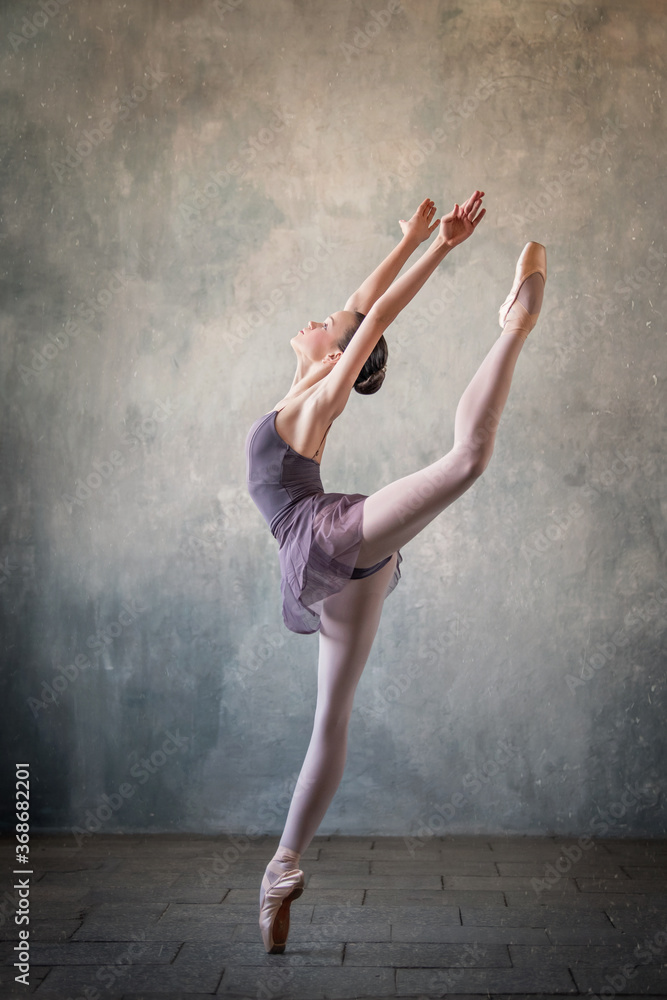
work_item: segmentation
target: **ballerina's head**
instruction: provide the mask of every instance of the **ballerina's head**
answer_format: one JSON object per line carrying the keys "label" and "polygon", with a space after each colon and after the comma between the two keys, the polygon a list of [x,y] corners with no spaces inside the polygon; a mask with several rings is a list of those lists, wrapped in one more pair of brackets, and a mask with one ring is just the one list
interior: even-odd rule
{"label": "ballerina's head", "polygon": [[[331,369],[337,362],[359,328],[365,316],[361,313],[342,310],[331,314],[322,322],[311,321],[294,336],[290,342],[296,352],[316,364],[324,364]],[[384,335],[382,335],[359,374],[354,386],[355,390],[362,394],[371,394],[377,392],[384,381],[388,356],[388,348]]]}

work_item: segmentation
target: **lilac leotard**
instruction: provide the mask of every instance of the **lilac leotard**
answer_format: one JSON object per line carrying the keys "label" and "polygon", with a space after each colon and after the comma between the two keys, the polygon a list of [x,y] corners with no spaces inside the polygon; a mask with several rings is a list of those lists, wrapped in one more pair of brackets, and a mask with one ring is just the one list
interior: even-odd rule
{"label": "lilac leotard", "polygon": [[[257,419],[249,430],[246,441],[247,485],[249,493],[279,544],[283,620],[288,629],[296,633],[309,634],[318,631],[323,600],[342,589],[349,580],[367,576],[377,571],[391,559],[391,555],[372,567],[354,569],[362,541],[363,494],[324,493],[319,463],[296,452],[280,437],[275,427],[277,411],[273,410]],[[387,589],[388,595],[399,581],[402,556],[398,550],[395,571]]]}

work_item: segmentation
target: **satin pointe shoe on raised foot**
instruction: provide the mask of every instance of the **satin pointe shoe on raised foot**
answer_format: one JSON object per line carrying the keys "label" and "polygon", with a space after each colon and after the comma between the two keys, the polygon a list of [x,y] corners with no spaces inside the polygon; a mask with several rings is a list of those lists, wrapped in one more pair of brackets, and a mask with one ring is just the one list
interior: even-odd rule
{"label": "satin pointe shoe on raised foot", "polygon": [[[546,284],[547,270],[546,248],[541,244],[534,242],[529,242],[525,246],[517,262],[513,284],[509,294],[499,310],[499,324],[503,329],[511,318],[511,328],[515,328],[526,337],[536,324],[540,310],[540,306],[534,312],[529,301],[527,309],[521,301],[517,302],[521,288],[525,281],[534,274],[540,274]],[[516,302],[516,306],[510,318],[509,314]]]}
{"label": "satin pointe shoe on raised foot", "polygon": [[268,869],[274,874],[282,873],[280,877],[272,883],[265,872],[262,882],[264,895],[260,905],[259,924],[266,951],[271,954],[279,954],[284,952],[289,929],[291,903],[302,894],[305,883],[304,872],[297,868],[286,872],[269,862]]}

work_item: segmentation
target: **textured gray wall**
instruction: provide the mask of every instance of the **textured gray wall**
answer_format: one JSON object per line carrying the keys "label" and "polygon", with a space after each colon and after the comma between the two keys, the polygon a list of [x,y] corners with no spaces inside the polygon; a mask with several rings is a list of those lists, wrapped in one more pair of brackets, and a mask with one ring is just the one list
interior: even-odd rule
{"label": "textured gray wall", "polygon": [[316,689],[317,638],[290,634],[281,621],[277,545],[244,491],[244,441],[249,425],[288,391],[295,361],[288,340],[304,322],[337,308],[401,236],[396,222],[428,195],[445,211],[477,186],[486,191],[487,216],[476,236],[451,257],[389,331],[390,374],[377,397],[353,396],[329,439],[323,471],[325,490],[370,493],[449,450],[457,399],[499,331],[496,312],[511,283],[516,257],[528,238],[548,245],[550,271],[543,317],[521,356],[491,465],[475,487],[404,549],[403,580],[388,602],[355,702],[346,775],[320,832],[402,834],[456,832],[657,835],[667,830],[664,728],[667,595],[664,500],[666,254],[664,165],[667,26],[662,0],[466,0],[330,2],[45,0],[2,4],[2,517],[3,781],[11,783],[14,760],[32,765],[33,822],[42,829],[162,830],[278,834],[310,734]]}

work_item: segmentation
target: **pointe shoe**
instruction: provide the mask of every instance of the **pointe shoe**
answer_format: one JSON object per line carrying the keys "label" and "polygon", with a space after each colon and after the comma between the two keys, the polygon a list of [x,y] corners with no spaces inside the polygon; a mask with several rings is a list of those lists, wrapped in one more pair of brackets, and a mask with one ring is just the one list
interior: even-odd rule
{"label": "pointe shoe", "polygon": [[514,305],[518,306],[516,321],[517,328],[526,336],[535,325],[539,315],[539,310],[535,313],[530,313],[517,299],[521,286],[532,274],[539,273],[546,284],[547,272],[546,250],[543,245],[535,242],[530,242],[525,245],[516,265],[514,281],[510,292],[499,311],[499,325],[504,328],[507,322],[510,310]]}
{"label": "pointe shoe", "polygon": [[[260,907],[259,924],[266,951],[271,954],[279,954],[284,952],[289,929],[290,909],[291,902],[302,894],[305,883],[304,873],[297,868],[284,873],[272,884],[265,873],[262,884],[265,894]],[[267,868],[275,874],[283,872],[281,867],[273,867],[271,861]]]}

